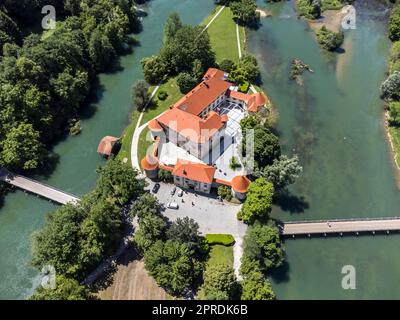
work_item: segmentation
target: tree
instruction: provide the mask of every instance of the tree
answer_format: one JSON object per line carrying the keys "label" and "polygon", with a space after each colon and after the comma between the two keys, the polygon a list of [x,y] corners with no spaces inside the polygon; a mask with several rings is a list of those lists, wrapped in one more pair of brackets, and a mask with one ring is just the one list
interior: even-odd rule
{"label": "tree", "polygon": [[159,56],[162,62],[169,66],[168,70],[172,75],[184,72],[192,74],[195,61],[199,60],[195,63],[200,63],[204,71],[215,64],[215,55],[212,49],[208,33],[203,31],[201,26],[195,26],[185,25],[177,31],[173,38],[161,48]]}
{"label": "tree", "polygon": [[26,170],[35,169],[41,164],[43,156],[45,153],[44,147],[40,140],[40,134],[35,130],[31,124],[21,123],[9,131],[6,135],[5,139],[2,143],[2,147],[1,160],[2,164],[12,170],[16,170],[21,169]]}
{"label": "tree", "polygon": [[165,182],[170,183],[168,182],[173,182],[173,177],[171,172],[167,170],[160,169],[158,172],[158,179]]}
{"label": "tree", "polygon": [[103,71],[107,69],[115,58],[116,57],[116,53],[108,38],[97,28],[92,34],[90,38],[89,47],[88,46],[89,55],[97,71]]}
{"label": "tree", "polygon": [[256,173],[257,176],[261,176],[272,183],[274,186],[275,190],[281,190],[285,188],[289,185],[294,183],[299,176],[302,171],[302,168],[299,164],[299,160],[297,156],[290,158],[283,154],[279,159],[275,159],[272,165],[264,167],[263,169]]}
{"label": "tree", "polygon": [[140,250],[144,251],[148,249],[158,240],[165,240],[165,232],[167,228],[167,221],[161,214],[161,207],[157,199],[151,193],[145,193],[138,198],[133,204],[131,208],[131,217],[138,217],[139,229],[135,233],[135,237],[134,239],[136,244]]}
{"label": "tree", "polygon": [[237,19],[239,23],[246,25],[250,25],[254,23],[259,20],[259,16],[256,11],[257,7],[256,1],[252,0],[240,0],[230,3],[230,7],[234,15],[235,19]]}
{"label": "tree", "polygon": [[260,76],[260,71],[259,69],[257,60],[255,56],[249,54],[245,54],[240,60],[238,66],[238,68],[242,69],[245,77],[247,81],[253,82],[257,81],[257,80]]}
{"label": "tree", "polygon": [[278,137],[271,132],[266,126],[256,123],[259,121],[256,117],[247,119],[241,122],[242,132],[243,132],[242,147],[242,155],[246,156],[248,150],[246,150],[247,146],[247,134],[252,128],[254,131],[254,158],[256,166],[261,169],[262,168],[273,163],[274,159],[278,159],[281,154],[281,150]]}
{"label": "tree", "polygon": [[180,18],[178,13],[175,12],[171,14],[170,15],[167,20],[164,29],[164,44],[171,40],[176,34],[178,30],[182,28],[184,26],[183,25]]}
{"label": "tree", "polygon": [[33,255],[32,264],[40,269],[45,265],[49,264],[55,267],[57,274],[64,275],[79,280],[83,280],[105,256],[111,255],[114,251],[117,244],[121,241],[123,221],[119,211],[119,207],[102,196],[96,190],[81,199],[77,205],[68,204],[61,207],[49,215],[43,229],[34,233],[33,240]]}
{"label": "tree", "polygon": [[400,95],[400,72],[396,71],[395,71],[382,83],[381,88],[382,97],[386,99],[397,99]]}
{"label": "tree", "polygon": [[181,92],[181,93],[186,94],[196,86],[196,79],[188,73],[184,72],[182,72],[177,76],[176,80]]}
{"label": "tree", "polygon": [[344,36],[343,31],[336,32],[328,30],[325,26],[325,25],[321,27],[321,29],[316,32],[317,39],[319,44],[325,49],[329,51],[334,51],[341,46],[344,40]]}
{"label": "tree", "polygon": [[166,65],[163,61],[163,60],[156,56],[151,56],[153,57],[144,58],[141,62],[145,79],[150,84],[154,85],[158,84],[163,80],[167,73],[167,69]]}
{"label": "tree", "polygon": [[130,213],[132,217],[132,218],[137,217],[139,220],[139,224],[141,219],[143,219],[146,217],[154,215],[160,215],[161,206],[160,205],[157,198],[152,195],[153,194],[147,193],[145,193],[139,197],[132,205]]}
{"label": "tree", "polygon": [[56,276],[56,289],[46,289],[40,286],[35,292],[29,299],[32,300],[90,300],[94,299],[89,290],[85,287],[75,280],[61,275]]}
{"label": "tree", "polygon": [[135,233],[134,239],[135,243],[140,250],[144,252],[150,248],[156,241],[165,239],[165,232],[167,228],[167,222],[162,216],[158,215],[151,215],[144,218],[140,219],[139,225],[139,229]]}
{"label": "tree", "polygon": [[142,111],[149,101],[150,99],[149,89],[149,85],[143,80],[138,80],[132,87],[132,99],[134,107],[139,111]]}
{"label": "tree", "polygon": [[226,297],[228,298],[224,300],[227,300],[231,297],[236,283],[236,279],[233,268],[231,266],[224,264],[217,264],[213,265],[209,265],[206,269],[204,273],[204,278],[203,289],[205,293],[207,299],[212,299]]}
{"label": "tree", "polygon": [[163,287],[168,291],[174,294],[182,294],[184,290],[190,287],[199,276],[202,270],[202,264],[194,258],[194,252],[190,250],[187,244],[181,243],[179,241],[167,240],[166,242],[158,241],[151,246],[144,254],[144,259],[146,270],[152,275],[159,285]]}
{"label": "tree", "polygon": [[396,101],[393,101],[389,102],[389,124],[392,126],[399,126],[400,124],[400,102]]}
{"label": "tree", "polygon": [[80,225],[84,218],[83,213],[74,206],[70,204],[62,206],[56,211],[47,217],[45,225],[43,229],[34,233],[33,238],[33,253],[32,264],[40,269],[47,264],[53,265],[58,273],[61,274],[74,277],[80,268],[77,264],[79,251]]}
{"label": "tree", "polygon": [[322,6],[321,0],[298,0],[296,3],[297,7],[297,11],[300,16],[303,16],[309,19],[316,19],[320,17],[322,9],[321,10]]}
{"label": "tree", "polygon": [[[257,223],[249,228],[244,239],[244,254],[243,259],[253,261],[253,260],[259,262],[255,265],[259,266],[260,271],[265,272],[281,266],[284,261],[284,252],[281,246],[281,242],[279,232],[277,228],[259,223]],[[251,271],[247,271],[246,276],[251,273]]]}
{"label": "tree", "polygon": [[127,203],[130,199],[139,196],[143,191],[145,182],[141,179],[137,179],[137,171],[132,169],[129,165],[123,163],[119,160],[115,159],[110,159],[105,166],[101,167],[96,171],[101,174],[96,185],[96,192],[100,194],[103,197],[115,202],[121,206]]}
{"label": "tree", "polygon": [[195,250],[197,253],[200,249],[202,239],[199,233],[199,227],[198,223],[194,220],[188,217],[182,218],[177,218],[171,225],[166,233],[168,239],[181,242],[187,244],[189,248]]}
{"label": "tree", "polygon": [[236,69],[236,65],[235,64],[232,60],[227,59],[223,59],[219,64],[219,68],[224,71],[228,73],[230,73],[232,70]]}
{"label": "tree", "polygon": [[260,271],[252,271],[241,283],[242,291],[241,300],[275,300],[276,297],[273,291],[270,283],[264,276]]}
{"label": "tree", "polygon": [[249,188],[246,199],[241,209],[238,213],[238,219],[242,220],[246,223],[253,223],[255,219],[267,218],[271,210],[272,201],[274,193],[274,188],[272,183],[263,178],[259,178],[251,183]]}
{"label": "tree", "polygon": [[219,185],[217,193],[219,194],[217,195],[221,197],[221,198],[226,200],[229,201],[232,199],[232,192],[231,188],[228,187],[223,185]]}
{"label": "tree", "polygon": [[395,41],[400,40],[400,6],[398,5],[396,5],[392,10],[389,20],[389,38],[393,41]]}

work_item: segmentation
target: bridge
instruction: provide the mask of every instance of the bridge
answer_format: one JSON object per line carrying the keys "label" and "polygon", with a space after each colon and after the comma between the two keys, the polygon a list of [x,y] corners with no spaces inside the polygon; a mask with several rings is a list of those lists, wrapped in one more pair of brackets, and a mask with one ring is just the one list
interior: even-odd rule
{"label": "bridge", "polygon": [[61,204],[73,203],[77,203],[80,199],[73,195],[53,187],[49,186],[45,184],[14,173],[10,172],[4,168],[0,168],[0,180],[26,191],[37,195],[55,202]]}
{"label": "bridge", "polygon": [[383,232],[388,234],[393,231],[400,231],[400,217],[389,217],[387,218],[375,218],[353,219],[326,220],[312,221],[286,222],[280,225],[280,231],[283,236],[302,236],[321,235],[325,236],[335,234],[333,235],[353,234],[357,235],[361,233],[367,233],[374,234],[377,232]]}

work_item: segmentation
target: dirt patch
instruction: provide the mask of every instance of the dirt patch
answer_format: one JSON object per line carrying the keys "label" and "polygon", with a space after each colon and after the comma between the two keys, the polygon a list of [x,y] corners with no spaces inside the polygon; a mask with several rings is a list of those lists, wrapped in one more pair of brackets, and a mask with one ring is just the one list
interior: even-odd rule
{"label": "dirt patch", "polygon": [[257,10],[256,8],[256,12],[259,13],[261,18],[263,18],[268,17],[273,15],[268,11],[267,10],[258,8]]}
{"label": "dirt patch", "polygon": [[328,29],[335,32],[339,32],[341,28],[341,24],[342,20],[346,13],[343,13],[342,10],[325,10],[321,15],[321,17],[315,20],[308,20],[308,22],[311,28],[315,31],[319,30],[323,25],[325,25],[327,29]]}
{"label": "dirt patch", "polygon": [[114,273],[110,275],[106,283],[106,287],[100,290],[97,294],[100,299],[105,300],[164,300],[168,299],[168,294],[160,287],[158,285],[152,277],[148,275],[145,269],[143,260],[139,260],[137,254],[133,248],[128,248],[118,261]]}

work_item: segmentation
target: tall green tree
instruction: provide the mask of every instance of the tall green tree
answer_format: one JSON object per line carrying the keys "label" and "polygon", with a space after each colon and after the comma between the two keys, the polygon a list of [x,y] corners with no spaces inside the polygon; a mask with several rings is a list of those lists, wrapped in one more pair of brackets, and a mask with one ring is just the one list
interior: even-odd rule
{"label": "tall green tree", "polygon": [[[260,271],[265,272],[281,266],[284,261],[284,252],[281,246],[281,242],[279,232],[277,228],[259,223],[257,223],[249,228],[244,239],[244,252],[243,259],[245,260],[256,261]],[[246,274],[251,273],[251,269],[246,272]]]}
{"label": "tall green tree", "polygon": [[142,111],[147,104],[150,100],[149,86],[146,81],[142,80],[138,80],[132,87],[132,94],[131,92],[132,97],[132,101],[134,106],[136,110],[141,111]]}
{"label": "tall green tree", "polygon": [[240,24],[249,25],[250,25],[258,21],[259,17],[258,13],[256,12],[257,6],[256,2],[253,0],[238,0],[240,1],[235,1],[231,3],[230,2],[230,7],[234,15],[234,16]]}
{"label": "tall green tree", "polygon": [[243,281],[241,281],[242,292],[241,296],[241,300],[275,300],[276,298],[275,294],[270,283],[264,276],[260,271],[254,271],[247,275]]}
{"label": "tall green tree", "polygon": [[233,268],[231,266],[224,264],[217,264],[215,265],[211,265],[207,267],[204,273],[204,282],[202,287],[204,291],[206,298],[212,300],[216,299],[227,298],[222,300],[228,300],[232,296],[236,283],[236,279]]}
{"label": "tall green tree", "polygon": [[144,257],[145,267],[155,279],[157,283],[173,294],[182,294],[184,290],[192,286],[195,280],[198,278],[202,271],[202,264],[194,258],[194,252],[190,250],[187,244],[181,243],[179,241],[167,240],[166,242],[158,241],[145,252]]}
{"label": "tall green tree", "polygon": [[171,14],[170,15],[167,20],[164,29],[164,44],[168,43],[172,38],[176,35],[177,31],[183,27],[183,25],[180,18],[178,13],[175,12]]}
{"label": "tall green tree", "polygon": [[275,190],[279,191],[284,189],[289,185],[294,183],[301,173],[303,168],[299,164],[299,160],[297,156],[290,158],[283,154],[279,159],[275,159],[272,165],[267,166],[255,173],[255,175],[263,177],[274,185]]}
{"label": "tall green tree", "polygon": [[12,170],[18,170],[19,168],[25,170],[35,169],[40,166],[43,157],[45,153],[44,147],[40,141],[40,137],[38,132],[34,130],[31,124],[20,123],[17,127],[12,128],[6,135],[5,139],[2,143],[1,161],[3,165]]}
{"label": "tall green tree", "polygon": [[238,213],[238,219],[242,220],[246,223],[253,223],[257,219],[266,219],[271,211],[272,201],[274,193],[274,188],[271,182],[269,182],[264,178],[261,177],[252,182],[249,187],[246,199],[241,209]]}
{"label": "tall green tree", "polygon": [[73,279],[64,276],[60,275],[56,277],[56,289],[46,289],[40,286],[35,292],[29,299],[32,300],[90,300],[94,299],[89,290],[77,281]]}

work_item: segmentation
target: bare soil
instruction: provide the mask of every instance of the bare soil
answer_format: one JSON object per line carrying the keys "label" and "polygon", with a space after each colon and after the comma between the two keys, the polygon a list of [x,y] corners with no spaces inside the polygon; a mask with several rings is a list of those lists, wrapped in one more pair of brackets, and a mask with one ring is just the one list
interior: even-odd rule
{"label": "bare soil", "polygon": [[165,300],[169,297],[165,290],[158,286],[158,285],[152,277],[148,275],[145,269],[143,260],[139,258],[136,252],[133,248],[129,248],[120,258],[115,266],[115,270],[104,278],[97,284],[98,288],[97,296],[103,300]]}

